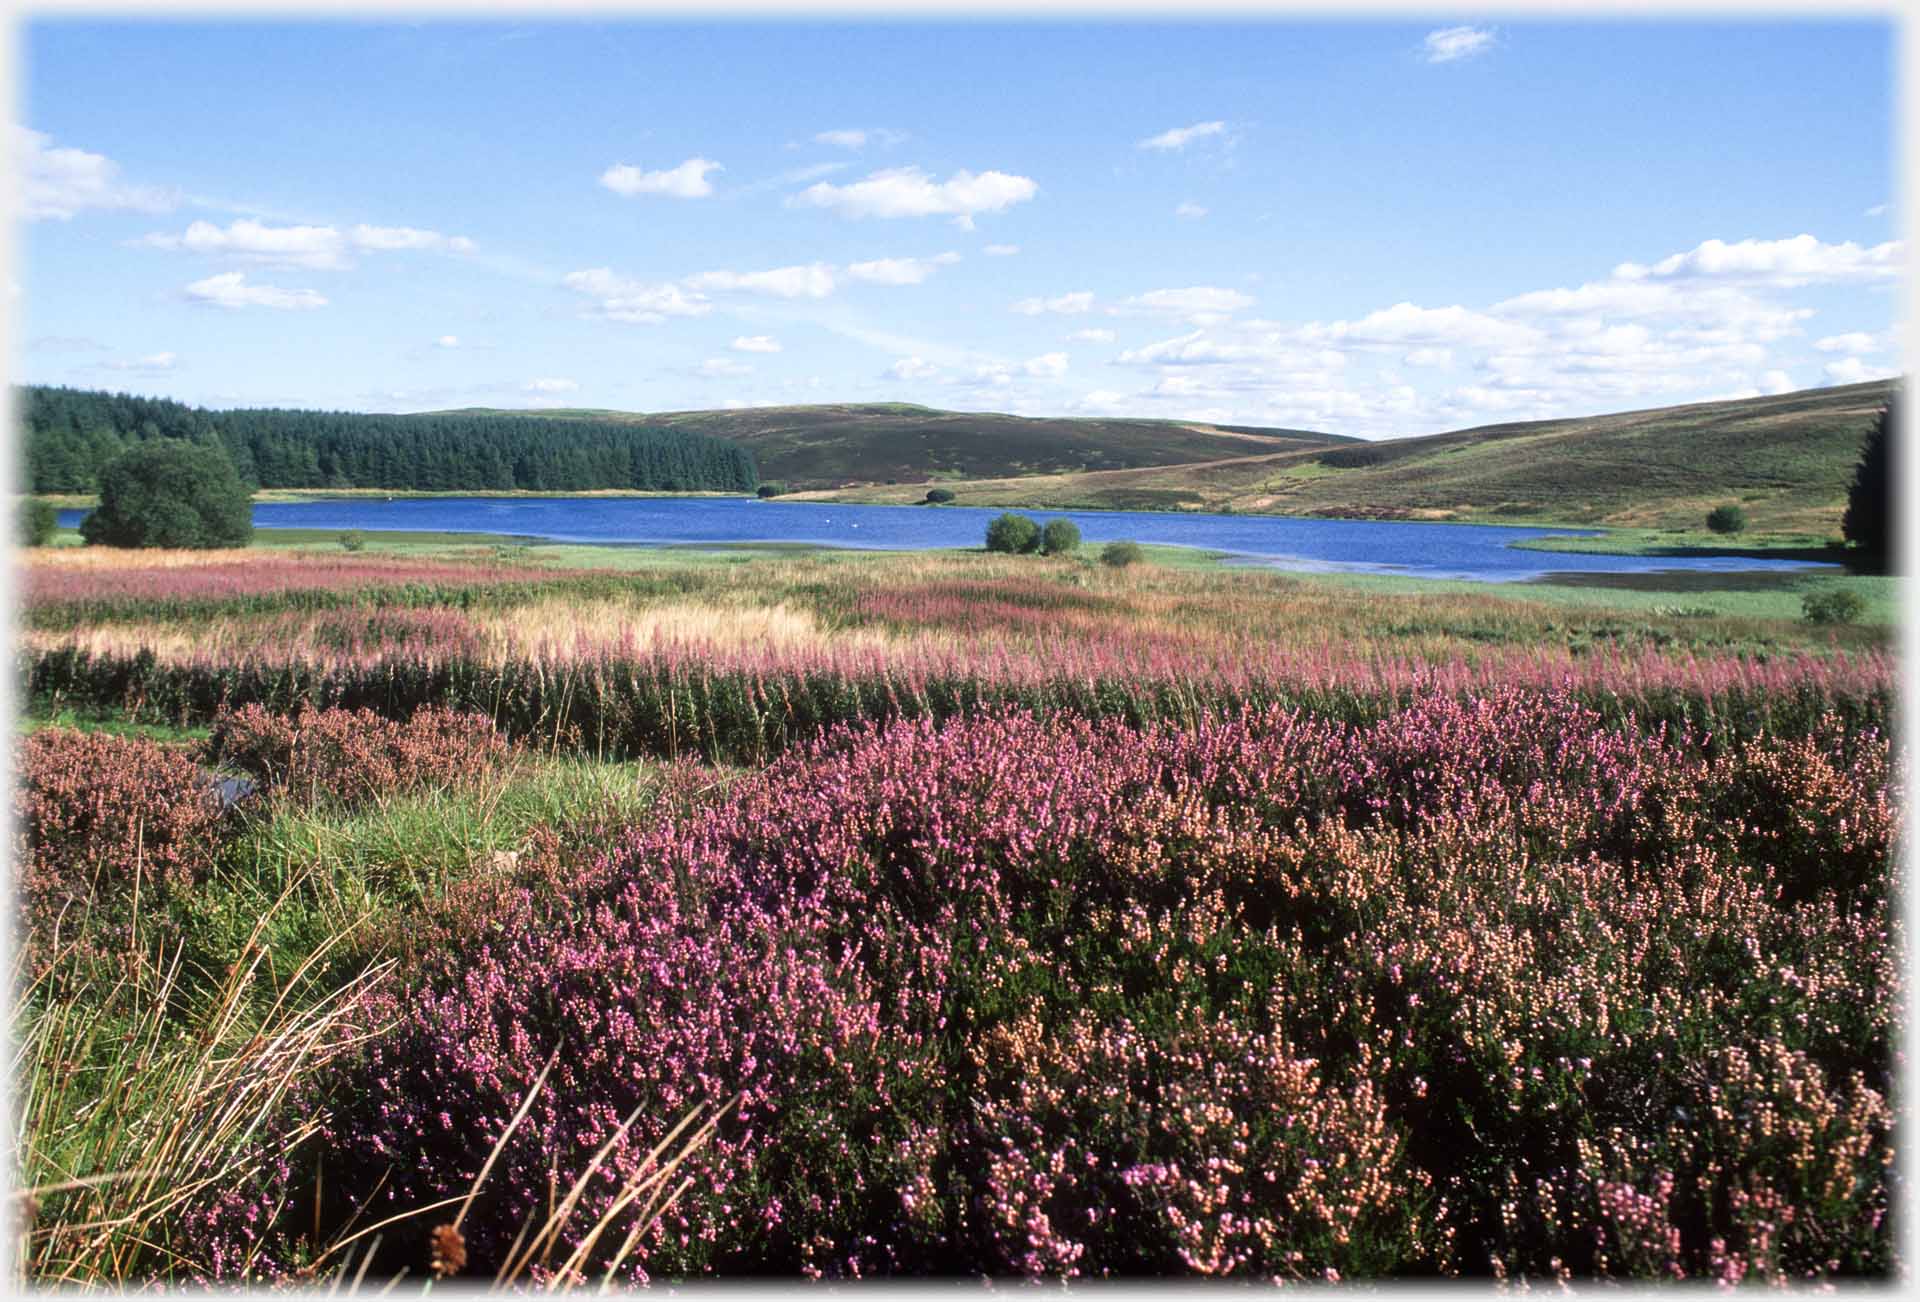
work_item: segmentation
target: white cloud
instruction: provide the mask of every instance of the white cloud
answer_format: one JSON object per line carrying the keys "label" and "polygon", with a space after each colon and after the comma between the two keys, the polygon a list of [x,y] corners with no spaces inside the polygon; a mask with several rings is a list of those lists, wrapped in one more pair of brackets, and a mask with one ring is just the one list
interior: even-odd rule
{"label": "white cloud", "polygon": [[1082,314],[1093,310],[1094,294],[1090,291],[1076,291],[1049,298],[1033,297],[1022,299],[1014,303],[1011,310],[1022,315],[1039,315],[1044,313],[1065,314]]}
{"label": "white cloud", "polygon": [[784,298],[823,298],[832,294],[836,285],[833,269],[826,264],[819,262],[744,273],[725,270],[705,272],[686,278],[686,284],[696,290],[753,292]]}
{"label": "white cloud", "polygon": [[977,173],[961,170],[939,183],[918,167],[878,170],[862,180],[840,187],[821,181],[789,199],[791,204],[831,209],[847,217],[905,218],[941,215],[967,219],[982,212],[1000,212],[1015,204],[1033,199],[1038,185],[1029,178],[997,171]]}
{"label": "white cloud", "polygon": [[874,260],[849,265],[846,270],[852,278],[870,283],[897,286],[919,284],[929,278],[938,266],[954,264],[960,260],[958,253],[948,252],[926,259],[904,258]]}
{"label": "white cloud", "polygon": [[1114,342],[1117,337],[1114,331],[1102,328],[1089,328],[1073,332],[1067,337],[1073,341],[1106,344]]}
{"label": "white cloud", "polygon": [[300,226],[273,227],[250,219],[238,219],[225,228],[206,221],[193,221],[182,235],[151,234],[137,242],[148,247],[191,252],[206,255],[231,256],[266,265],[315,269],[341,269],[349,266],[346,241],[334,226]]}
{"label": "white cloud", "polygon": [[1027,376],[1045,378],[1056,378],[1065,374],[1069,365],[1069,355],[1063,352],[1052,352],[1032,358],[1022,364],[1022,369]]}
{"label": "white cloud", "polygon": [[349,250],[376,252],[411,251],[470,253],[478,248],[472,240],[420,228],[355,225],[345,236],[334,226],[297,225],[276,227],[244,217],[223,228],[205,220],[196,220],[180,235],[153,233],[135,242],[141,246],[235,258],[267,266],[336,270],[350,268]]}
{"label": "white cloud", "polygon": [[136,359],[108,361],[102,364],[105,368],[120,371],[157,372],[175,370],[177,355],[171,352],[160,352]]}
{"label": "white cloud", "polygon": [[778,353],[782,351],[782,345],[773,337],[763,336],[741,336],[734,339],[730,346],[735,351],[754,353]]}
{"label": "white cloud", "polygon": [[655,195],[684,199],[708,197],[713,193],[713,186],[707,179],[707,173],[724,169],[716,162],[698,156],[686,160],[674,168],[651,172],[623,163],[612,165],[598,179],[602,186],[622,196]]}
{"label": "white cloud", "polygon": [[238,308],[255,306],[287,310],[315,309],[326,305],[327,299],[311,289],[290,290],[267,285],[248,285],[243,272],[218,274],[185,286],[185,293],[193,300],[227,308]]}
{"label": "white cloud", "polygon": [[1191,317],[1209,317],[1222,315],[1251,306],[1255,300],[1242,292],[1222,287],[1197,286],[1151,291],[1125,300],[1124,307]]}
{"label": "white cloud", "polygon": [[1452,366],[1454,358],[1451,348],[1426,346],[1412,349],[1402,356],[1403,364],[1418,368],[1443,368]]}
{"label": "white cloud", "polygon": [[704,361],[695,369],[703,377],[742,377],[754,373],[751,366],[733,359],[722,357],[714,357]]}
{"label": "white cloud", "polygon": [[1850,332],[1821,338],[1814,343],[1813,348],[1823,352],[1839,352],[1857,355],[1878,351],[1880,347],[1879,341],[1873,335],[1862,332]]}
{"label": "white cloud", "polygon": [[939,373],[940,368],[918,356],[903,359],[888,367],[885,373],[890,378],[902,380],[918,380],[931,378]]}
{"label": "white cloud", "polygon": [[1760,392],[1771,395],[1793,392],[1799,386],[1785,370],[1774,369],[1766,372],[1760,377]]}
{"label": "white cloud", "polygon": [[527,382],[523,387],[524,392],[550,395],[555,394],[577,392],[580,386],[578,382],[570,378],[537,378]]}
{"label": "white cloud", "polygon": [[476,251],[477,245],[470,238],[459,236],[449,237],[437,231],[407,227],[382,227],[360,224],[352,228],[350,238],[356,248],[369,251],[429,251],[467,254]]}
{"label": "white cloud", "polygon": [[906,132],[888,128],[848,128],[820,132],[813,137],[815,143],[857,151],[863,149],[867,144],[890,145],[900,143],[908,137]]}
{"label": "white cloud", "polygon": [[1207,217],[1209,209],[1191,201],[1183,201],[1173,210],[1177,218],[1195,220]]}
{"label": "white cloud", "polygon": [[1302,332],[1305,338],[1343,343],[1397,347],[1424,345],[1439,347],[1459,345],[1490,347],[1523,345],[1539,338],[1537,329],[1503,320],[1456,305],[1442,308],[1423,308],[1406,301],[1355,320],[1307,326]]}
{"label": "white cloud", "polygon": [[1162,151],[1175,151],[1182,150],[1193,141],[1223,134],[1226,130],[1226,123],[1222,121],[1207,121],[1184,127],[1171,129],[1137,142],[1137,148]]}
{"label": "white cloud", "polygon": [[1873,218],[1883,216],[1891,210],[1891,205],[1885,202],[1871,206],[1863,212],[1864,217]]}
{"label": "white cloud", "polygon": [[68,220],[85,210],[163,212],[177,206],[177,196],[166,190],[129,184],[121,179],[119,165],[105,156],[74,148],[54,147],[50,136],[15,124],[13,130],[15,173],[21,186],[16,211],[27,220]]}
{"label": "white cloud", "polygon": [[460,340],[457,336],[449,334],[441,336],[436,340],[436,346],[443,349],[455,349],[460,347]]}
{"label": "white cloud", "polygon": [[1444,63],[1478,55],[1490,48],[1496,39],[1493,29],[1457,26],[1432,31],[1425,38],[1424,45],[1426,60],[1430,63]]}
{"label": "white cloud", "polygon": [[676,284],[642,282],[619,276],[606,267],[568,273],[563,279],[565,286],[598,301],[597,315],[606,319],[626,323],[659,324],[671,317],[697,317],[707,315],[713,306],[701,295]]}
{"label": "white cloud", "polygon": [[1898,369],[1871,365],[1856,357],[1849,357],[1826,365],[1822,370],[1831,383],[1850,384],[1888,378],[1898,375]]}
{"label": "white cloud", "polygon": [[990,244],[985,246],[982,251],[985,255],[995,257],[1004,257],[1017,255],[1020,251],[1020,246],[1011,244]]}
{"label": "white cloud", "polygon": [[1675,254],[1649,267],[1627,261],[1613,269],[1616,281],[1667,280],[1713,281],[1788,288],[1818,283],[1858,282],[1891,279],[1899,275],[1904,265],[1904,242],[1890,241],[1866,249],[1851,242],[1827,244],[1808,234],[1780,240],[1745,240],[1730,244],[1712,238],[1686,253]]}

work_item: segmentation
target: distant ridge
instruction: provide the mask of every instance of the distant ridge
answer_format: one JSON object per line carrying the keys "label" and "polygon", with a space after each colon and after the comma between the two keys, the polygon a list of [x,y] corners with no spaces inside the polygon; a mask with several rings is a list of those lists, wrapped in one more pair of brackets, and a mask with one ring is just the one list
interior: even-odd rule
{"label": "distant ridge", "polygon": [[956,412],[903,403],[803,405],[696,411],[618,412],[595,409],[543,410],[546,418],[629,423],[687,430],[741,444],[752,452],[762,478],[802,490],[959,479],[1000,478],[1097,470],[1126,470],[1218,460],[1258,452],[1318,450],[1359,441],[1349,437],[1301,430],[1125,418],[1030,418],[997,413]]}
{"label": "distant ridge", "polygon": [[[1835,536],[1863,439],[1898,382],[1884,380],[1774,395],[1566,419],[1489,425],[1410,438],[1278,451],[1123,471],[945,483],[966,504],[1095,509],[1201,509],[1353,517],[1499,521],[1548,520],[1562,523],[1697,529],[1714,505],[1741,503],[1755,531]],[[927,484],[840,492],[845,501],[919,501]]]}

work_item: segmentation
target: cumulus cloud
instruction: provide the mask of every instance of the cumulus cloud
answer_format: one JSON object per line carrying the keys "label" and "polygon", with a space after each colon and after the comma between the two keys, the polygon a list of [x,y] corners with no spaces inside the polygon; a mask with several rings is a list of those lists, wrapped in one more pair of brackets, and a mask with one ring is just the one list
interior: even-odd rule
{"label": "cumulus cloud", "polygon": [[1798,387],[1788,372],[1778,369],[1766,371],[1760,378],[1759,388],[1764,394],[1774,395],[1792,392]]}
{"label": "cumulus cloud", "polygon": [[312,289],[286,289],[268,285],[251,285],[246,282],[244,273],[235,271],[212,276],[187,285],[184,292],[192,300],[226,308],[262,307],[285,310],[315,309],[326,305],[328,300]]}
{"label": "cumulus cloud", "polygon": [[832,294],[836,284],[833,269],[826,264],[815,263],[745,273],[723,270],[704,272],[687,278],[686,284],[697,291],[735,291],[757,293],[783,298],[823,298]]}
{"label": "cumulus cloud", "polygon": [[1871,206],[1864,211],[1863,216],[1870,218],[1876,218],[1884,215],[1891,210],[1891,205],[1885,202]]}
{"label": "cumulus cloud", "polygon": [[977,173],[961,170],[940,183],[918,167],[879,170],[859,181],[840,186],[820,181],[788,200],[791,204],[829,209],[849,218],[896,218],[942,216],[970,219],[981,213],[1001,211],[1033,198],[1039,187],[1030,178],[997,171]]}
{"label": "cumulus cloud", "polygon": [[1073,341],[1106,344],[1114,342],[1117,337],[1113,330],[1102,328],[1088,328],[1073,332],[1067,337]]}
{"label": "cumulus cloud", "polygon": [[1011,244],[990,244],[983,247],[982,251],[985,255],[995,257],[1004,257],[1017,255],[1020,251],[1020,246]]}
{"label": "cumulus cloud", "polygon": [[1022,364],[1022,369],[1027,376],[1042,378],[1056,378],[1065,374],[1069,365],[1069,355],[1063,352],[1052,352],[1032,358]]}
{"label": "cumulus cloud", "polygon": [[523,387],[524,392],[547,395],[577,392],[580,386],[577,381],[570,378],[552,377],[531,379]]}
{"label": "cumulus cloud", "polygon": [[466,254],[474,252],[478,246],[470,239],[421,228],[356,225],[344,234],[334,226],[294,225],[277,227],[243,217],[224,227],[202,220],[194,220],[182,234],[153,233],[135,242],[141,246],[233,258],[266,266],[335,270],[351,267],[350,251],[378,252],[419,251]]}
{"label": "cumulus cloud", "polygon": [[1207,121],[1165,131],[1137,142],[1137,148],[1159,151],[1176,151],[1183,150],[1194,141],[1224,134],[1227,128],[1225,121]]}
{"label": "cumulus cloud", "polygon": [[696,369],[699,375],[710,378],[721,377],[740,377],[752,374],[753,370],[751,366],[733,359],[722,357],[715,357],[704,360]]}
{"label": "cumulus cloud", "polygon": [[1899,374],[1898,369],[1868,364],[1857,357],[1847,357],[1823,367],[1823,372],[1830,383],[1851,384],[1894,377]]}
{"label": "cumulus cloud", "polygon": [[939,367],[915,355],[896,362],[886,370],[885,374],[890,378],[901,380],[920,380],[935,377],[939,372]]}
{"label": "cumulus cloud", "polygon": [[1195,220],[1207,217],[1209,210],[1205,207],[1190,201],[1182,201],[1174,210],[1176,217],[1184,219]]}
{"label": "cumulus cloud", "polygon": [[1161,313],[1192,318],[1215,318],[1252,306],[1254,299],[1239,291],[1221,287],[1196,286],[1155,290],[1123,300],[1123,309]]}
{"label": "cumulus cloud", "polygon": [[751,353],[778,353],[782,351],[782,345],[771,336],[737,336],[730,345],[733,350]]}
{"label": "cumulus cloud", "polygon": [[1016,301],[1010,310],[1023,315],[1036,316],[1044,313],[1061,314],[1083,314],[1092,310],[1094,303],[1094,294],[1090,291],[1075,291],[1051,298],[1031,297]]}
{"label": "cumulus cloud", "polygon": [[906,132],[888,128],[847,128],[820,132],[812,138],[815,142],[823,145],[857,151],[865,148],[868,144],[889,145],[900,143],[908,137]]}
{"label": "cumulus cloud", "polygon": [[455,349],[460,347],[460,340],[457,336],[449,334],[441,336],[436,340],[436,346],[442,349]]}
{"label": "cumulus cloud", "polygon": [[670,318],[705,316],[713,309],[711,303],[703,296],[671,282],[644,282],[617,275],[608,268],[597,268],[569,273],[562,279],[565,286],[597,301],[596,315],[608,320],[637,324],[660,324]]}
{"label": "cumulus cloud", "polygon": [[929,278],[939,266],[957,263],[961,256],[953,252],[946,252],[927,259],[906,258],[884,259],[851,264],[846,271],[852,278],[869,283],[898,286],[919,284]]}
{"label": "cumulus cloud", "polygon": [[448,236],[436,231],[409,227],[383,227],[360,224],[351,228],[350,237],[355,248],[368,251],[426,251],[470,254],[477,250],[476,242],[464,236]]}
{"label": "cumulus cloud", "polygon": [[710,172],[723,170],[719,163],[699,157],[686,160],[674,168],[649,172],[632,165],[620,163],[608,167],[598,180],[602,186],[622,196],[655,195],[681,199],[703,198],[713,194],[713,187],[707,177]]}
{"label": "cumulus cloud", "polygon": [[1456,26],[1432,31],[1425,37],[1424,46],[1426,61],[1430,63],[1445,63],[1475,56],[1491,48],[1496,37],[1492,29],[1467,26]]}
{"label": "cumulus cloud", "polygon": [[1820,338],[1812,347],[1823,352],[1838,352],[1857,355],[1878,351],[1880,345],[1875,336],[1862,332],[1850,332]]}
{"label": "cumulus cloud", "polygon": [[152,234],[137,242],[148,247],[210,255],[230,256],[265,265],[319,269],[340,269],[351,265],[347,255],[347,241],[335,227],[301,225],[274,227],[249,219],[239,219],[224,228],[203,220],[193,221],[182,235]]}
{"label": "cumulus cloud", "polygon": [[55,147],[50,136],[15,124],[13,130],[15,168],[20,188],[16,211],[27,220],[68,220],[86,210],[164,212],[178,205],[178,197],[170,191],[128,183],[121,178],[119,165],[106,156],[71,147]]}
{"label": "cumulus cloud", "polygon": [[1441,368],[1450,367],[1453,363],[1453,350],[1445,347],[1418,347],[1410,350],[1401,357],[1403,364],[1418,368]]}
{"label": "cumulus cloud", "polygon": [[1853,283],[1892,279],[1902,273],[1904,258],[1904,242],[1890,241],[1868,248],[1849,242],[1827,244],[1806,233],[1788,239],[1770,240],[1749,239],[1730,244],[1713,238],[1686,252],[1674,254],[1648,267],[1627,261],[1614,268],[1614,279],[1623,281],[1670,280],[1709,281],[1788,288],[1820,283]]}

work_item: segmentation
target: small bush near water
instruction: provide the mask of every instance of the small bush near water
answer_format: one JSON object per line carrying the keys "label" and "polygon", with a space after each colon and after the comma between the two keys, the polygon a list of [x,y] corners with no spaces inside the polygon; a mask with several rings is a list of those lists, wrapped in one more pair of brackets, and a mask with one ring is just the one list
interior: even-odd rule
{"label": "small bush near water", "polygon": [[1057,519],[1048,522],[1043,529],[1041,535],[1040,552],[1048,556],[1068,554],[1077,551],[1081,543],[1081,533],[1077,525],[1069,520]]}
{"label": "small bush near water", "polygon": [[985,539],[986,549],[990,552],[1013,554],[1031,553],[1039,548],[1041,536],[1039,526],[1029,517],[1007,511],[988,523]]}
{"label": "small bush near water", "polygon": [[1144,550],[1138,543],[1130,541],[1115,541],[1107,544],[1101,551],[1101,560],[1103,564],[1115,568],[1125,568],[1140,562],[1145,556]]}

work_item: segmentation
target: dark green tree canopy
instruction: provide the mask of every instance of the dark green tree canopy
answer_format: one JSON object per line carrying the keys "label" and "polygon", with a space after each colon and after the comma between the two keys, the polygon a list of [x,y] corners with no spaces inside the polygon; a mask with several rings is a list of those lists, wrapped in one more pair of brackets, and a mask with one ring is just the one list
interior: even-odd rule
{"label": "dark green tree canopy", "polygon": [[253,534],[250,493],[219,446],[196,445],[171,438],[143,442],[106,465],[100,473],[100,505],[83,519],[80,532],[87,543],[119,547],[215,548],[247,545]]}
{"label": "dark green tree canopy", "polygon": [[614,420],[530,416],[488,411],[459,411],[406,415],[271,409],[204,410],[165,400],[63,388],[30,386],[19,390],[29,489],[38,493],[95,491],[101,467],[128,448],[156,438],[220,444],[244,481],[272,488],[371,488],[437,491],[486,490],[574,491],[596,489],[752,491],[759,481],[752,454],[741,444],[689,431]]}
{"label": "dark green tree canopy", "polygon": [[1864,443],[1861,459],[1857,464],[1842,525],[1844,537],[1859,549],[1862,560],[1873,568],[1890,570],[1898,557],[1895,497],[1898,472],[1893,446],[1899,436],[1900,398],[1897,394],[1882,411]]}

